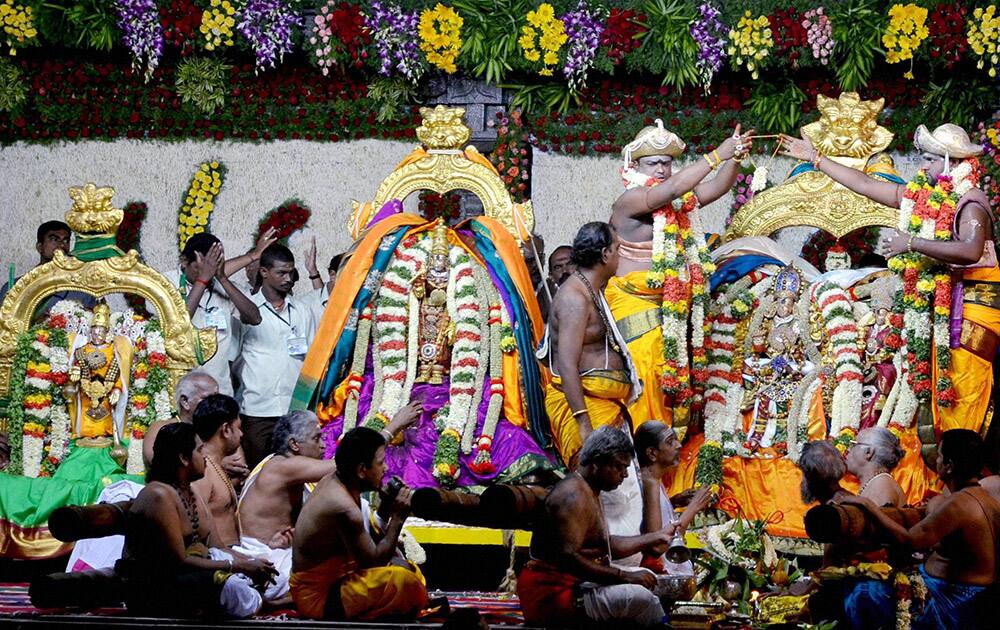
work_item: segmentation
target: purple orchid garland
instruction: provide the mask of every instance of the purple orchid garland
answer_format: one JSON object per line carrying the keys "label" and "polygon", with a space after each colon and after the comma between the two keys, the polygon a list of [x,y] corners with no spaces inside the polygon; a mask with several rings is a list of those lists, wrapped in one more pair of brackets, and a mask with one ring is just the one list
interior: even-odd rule
{"label": "purple orchid garland", "polygon": [[425,69],[418,46],[419,38],[418,34],[419,16],[416,11],[410,12],[403,11],[397,4],[384,5],[378,0],[373,0],[371,12],[366,18],[366,26],[372,35],[381,62],[379,73],[387,78],[395,73],[414,83],[420,79]]}
{"label": "purple orchid garland", "polygon": [[148,82],[158,65],[164,46],[163,30],[159,20],[159,11],[154,0],[117,0],[118,25],[124,35],[122,40],[133,54],[133,67],[138,68],[145,61],[145,70],[144,79]]}
{"label": "purple orchid garland", "polygon": [[301,26],[302,21],[285,2],[278,0],[249,0],[241,13],[237,29],[248,41],[256,56],[255,73],[266,67],[274,68],[277,62],[283,60],[284,54],[292,52],[293,48],[292,37],[295,27]]}
{"label": "purple orchid garland", "polygon": [[570,90],[577,91],[585,87],[588,72],[593,65],[596,54],[600,46],[600,39],[605,29],[604,23],[595,12],[590,9],[585,0],[580,0],[576,9],[562,16],[565,30],[569,44],[563,74],[568,80]]}
{"label": "purple orchid garland", "polygon": [[709,2],[703,2],[698,9],[698,17],[691,23],[690,32],[699,49],[696,67],[704,89],[708,91],[715,73],[719,70],[726,55],[726,42],[729,30],[721,20],[719,11]]}

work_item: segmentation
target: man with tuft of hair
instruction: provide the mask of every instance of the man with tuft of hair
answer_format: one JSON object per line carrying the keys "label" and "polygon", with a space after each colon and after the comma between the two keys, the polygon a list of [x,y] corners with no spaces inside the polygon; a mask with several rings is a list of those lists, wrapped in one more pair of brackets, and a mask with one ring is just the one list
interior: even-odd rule
{"label": "man with tuft of hair", "polygon": [[193,422],[195,430],[203,445],[201,451],[205,461],[205,474],[192,484],[192,488],[206,503],[213,517],[216,537],[224,547],[229,547],[240,541],[240,527],[237,515],[237,496],[235,488],[222,466],[223,459],[236,453],[242,436],[239,406],[233,398],[224,394],[213,394],[201,401],[195,411]]}
{"label": "man with tuft of hair", "polygon": [[[263,460],[247,478],[238,509],[242,526],[241,542],[236,550],[247,556],[269,559],[278,571],[276,582],[269,586],[264,595],[265,600],[275,605],[290,602],[288,580],[291,567],[291,544],[294,524],[303,505],[305,491],[321,479],[335,470],[335,460],[323,460],[324,449],[317,417],[312,411],[299,410],[288,413],[279,420],[274,431],[274,453]],[[396,414],[385,429],[388,435],[394,435],[418,419],[422,410],[420,402],[411,402]]]}

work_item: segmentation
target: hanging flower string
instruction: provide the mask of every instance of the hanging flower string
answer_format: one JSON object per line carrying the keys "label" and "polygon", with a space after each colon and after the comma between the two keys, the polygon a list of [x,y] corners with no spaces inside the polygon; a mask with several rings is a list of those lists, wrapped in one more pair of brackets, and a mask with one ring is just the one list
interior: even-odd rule
{"label": "hanging flower string", "polygon": [[698,17],[692,23],[690,27],[691,36],[698,45],[699,49],[696,67],[704,89],[707,93],[715,74],[720,68],[726,55],[726,37],[729,30],[721,20],[719,11],[709,2],[703,2],[698,9]]}
{"label": "hanging flower string", "polygon": [[398,75],[413,83],[417,82],[424,73],[425,67],[420,56],[417,42],[419,38],[418,30],[419,20],[417,12],[406,12],[396,4],[383,5],[379,0],[373,0],[370,14],[366,17],[366,26],[373,38],[379,55],[380,63],[379,73],[386,77]]}
{"label": "hanging flower string", "polygon": [[268,68],[273,68],[283,60],[285,54],[293,51],[292,33],[302,24],[301,20],[292,10],[288,4],[279,0],[248,0],[240,15],[240,21],[237,27],[238,31],[246,38],[255,54],[256,61],[255,72]]}
{"label": "hanging flower string", "polygon": [[215,200],[221,189],[225,176],[225,167],[216,161],[201,163],[193,178],[178,215],[179,250],[183,250],[188,238],[198,233],[205,232],[208,228]]}
{"label": "hanging flower string", "polygon": [[159,11],[154,0],[117,0],[116,5],[119,19],[117,24],[123,33],[123,42],[133,54],[133,68],[137,69],[144,66],[144,80],[148,82],[157,67],[163,51],[164,41],[163,31],[159,18]]}
{"label": "hanging flower string", "polygon": [[580,0],[575,10],[567,13],[562,18],[567,38],[569,43],[563,73],[569,84],[570,89],[576,91],[582,90],[586,85],[587,76],[594,63],[605,27],[596,11],[592,10],[585,0]]}

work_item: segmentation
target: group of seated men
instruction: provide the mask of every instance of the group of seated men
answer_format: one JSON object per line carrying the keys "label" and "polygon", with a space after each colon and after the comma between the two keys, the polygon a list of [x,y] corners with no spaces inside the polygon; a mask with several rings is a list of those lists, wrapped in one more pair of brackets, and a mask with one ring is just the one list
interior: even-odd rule
{"label": "group of seated men", "polygon": [[[961,428],[943,432],[937,450],[936,469],[947,490],[928,502],[923,519],[907,529],[882,510],[883,506],[901,507],[904,498],[898,484],[890,474],[902,455],[897,438],[887,429],[878,427],[861,431],[844,457],[826,440],[806,443],[799,464],[803,472],[802,500],[858,506],[865,511],[888,546],[869,540],[846,540],[825,546],[825,566],[844,566],[860,561],[893,560],[893,567],[903,570],[915,551],[925,555],[918,572],[928,592],[922,611],[912,617],[912,628],[984,628],[989,606],[994,600],[1000,561],[1000,477],[985,470],[985,447],[979,433]],[[813,616],[835,617],[853,629],[896,628],[897,600],[891,583],[882,580],[858,578],[827,586],[811,600]],[[847,471],[857,475],[862,485],[857,496],[844,489],[840,480]]]}

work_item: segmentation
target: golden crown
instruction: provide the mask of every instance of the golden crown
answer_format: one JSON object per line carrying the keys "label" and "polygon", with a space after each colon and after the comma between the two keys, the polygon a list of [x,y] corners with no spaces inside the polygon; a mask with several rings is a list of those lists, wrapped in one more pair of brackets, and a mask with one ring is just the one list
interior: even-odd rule
{"label": "golden crown", "polygon": [[83,186],[69,187],[68,192],[73,202],[73,206],[65,215],[66,222],[75,233],[83,235],[114,235],[123,218],[124,214],[122,210],[113,206],[111,200],[115,193],[114,189],[110,187],[98,187],[92,183],[88,183]]}

